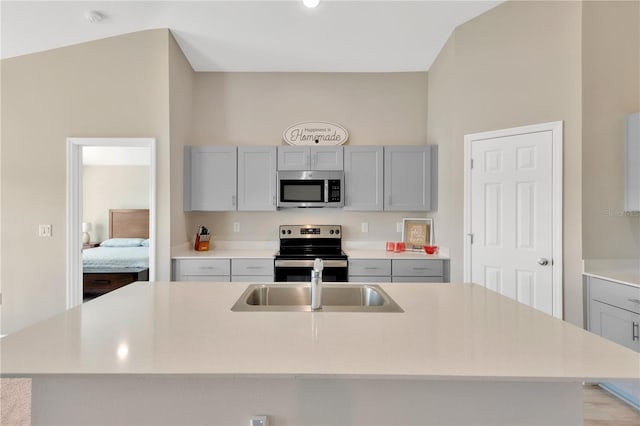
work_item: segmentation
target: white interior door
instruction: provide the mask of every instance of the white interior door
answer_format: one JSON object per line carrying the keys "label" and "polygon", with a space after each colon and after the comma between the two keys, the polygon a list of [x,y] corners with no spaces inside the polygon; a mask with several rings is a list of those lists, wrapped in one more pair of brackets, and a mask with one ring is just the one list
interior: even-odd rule
{"label": "white interior door", "polygon": [[559,296],[554,288],[554,280],[562,261],[561,254],[555,252],[556,224],[561,222],[554,217],[557,212],[554,187],[554,130],[518,128],[510,132],[480,134],[467,140],[470,169],[468,175],[468,194],[465,210],[468,216],[468,265],[470,280],[547,313],[560,316],[554,307],[555,298],[561,297],[561,278]]}

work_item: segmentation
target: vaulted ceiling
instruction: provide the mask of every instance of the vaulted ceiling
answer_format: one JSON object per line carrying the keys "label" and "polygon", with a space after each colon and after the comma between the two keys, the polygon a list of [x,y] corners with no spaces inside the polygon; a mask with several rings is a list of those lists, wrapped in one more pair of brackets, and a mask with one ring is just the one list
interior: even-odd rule
{"label": "vaulted ceiling", "polygon": [[[195,71],[255,72],[395,72],[428,70],[455,27],[496,6],[503,1],[366,1],[322,0],[315,9],[306,8],[300,0],[274,1],[234,1],[0,1],[1,25],[1,57],[6,58],[152,28],[170,28]],[[99,13],[99,22],[90,22],[86,14],[93,11]]]}

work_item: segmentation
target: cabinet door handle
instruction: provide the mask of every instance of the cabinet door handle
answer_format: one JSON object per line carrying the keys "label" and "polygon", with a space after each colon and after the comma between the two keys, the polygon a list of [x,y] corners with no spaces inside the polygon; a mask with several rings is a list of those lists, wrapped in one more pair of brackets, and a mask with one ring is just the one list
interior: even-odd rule
{"label": "cabinet door handle", "polygon": [[232,195],[232,201],[231,199],[232,206],[234,206],[235,208],[236,204],[236,195]]}
{"label": "cabinet door handle", "polygon": [[382,268],[376,267],[366,267],[363,269],[368,270],[377,270]]}
{"label": "cabinet door handle", "polygon": [[640,304],[640,299],[628,298],[627,300],[630,302],[638,304]]}
{"label": "cabinet door handle", "polygon": [[258,266],[247,266],[246,269],[253,270],[261,269],[264,267]]}
{"label": "cabinet door handle", "polygon": [[640,323],[638,322],[633,322],[632,325],[632,339],[635,341],[640,339]]}
{"label": "cabinet door handle", "polygon": [[276,206],[276,198],[275,194],[272,198],[272,205],[275,206]]}

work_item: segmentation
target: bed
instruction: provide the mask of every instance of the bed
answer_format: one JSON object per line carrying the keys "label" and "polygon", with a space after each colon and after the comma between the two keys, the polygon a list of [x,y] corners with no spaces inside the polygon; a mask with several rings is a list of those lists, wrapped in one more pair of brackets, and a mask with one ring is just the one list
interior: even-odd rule
{"label": "bed", "polygon": [[109,209],[109,238],[96,247],[83,250],[83,297],[88,299],[99,296],[136,281],[149,281],[149,209]]}

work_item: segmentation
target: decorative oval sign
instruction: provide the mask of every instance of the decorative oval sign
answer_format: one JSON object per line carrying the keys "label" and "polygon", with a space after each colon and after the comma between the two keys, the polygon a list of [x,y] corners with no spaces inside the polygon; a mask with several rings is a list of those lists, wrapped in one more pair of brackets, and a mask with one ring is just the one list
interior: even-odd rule
{"label": "decorative oval sign", "polygon": [[343,127],[337,124],[326,122],[301,122],[293,125],[286,129],[283,134],[284,141],[291,145],[339,145],[344,144],[347,140],[349,135],[347,130]]}

